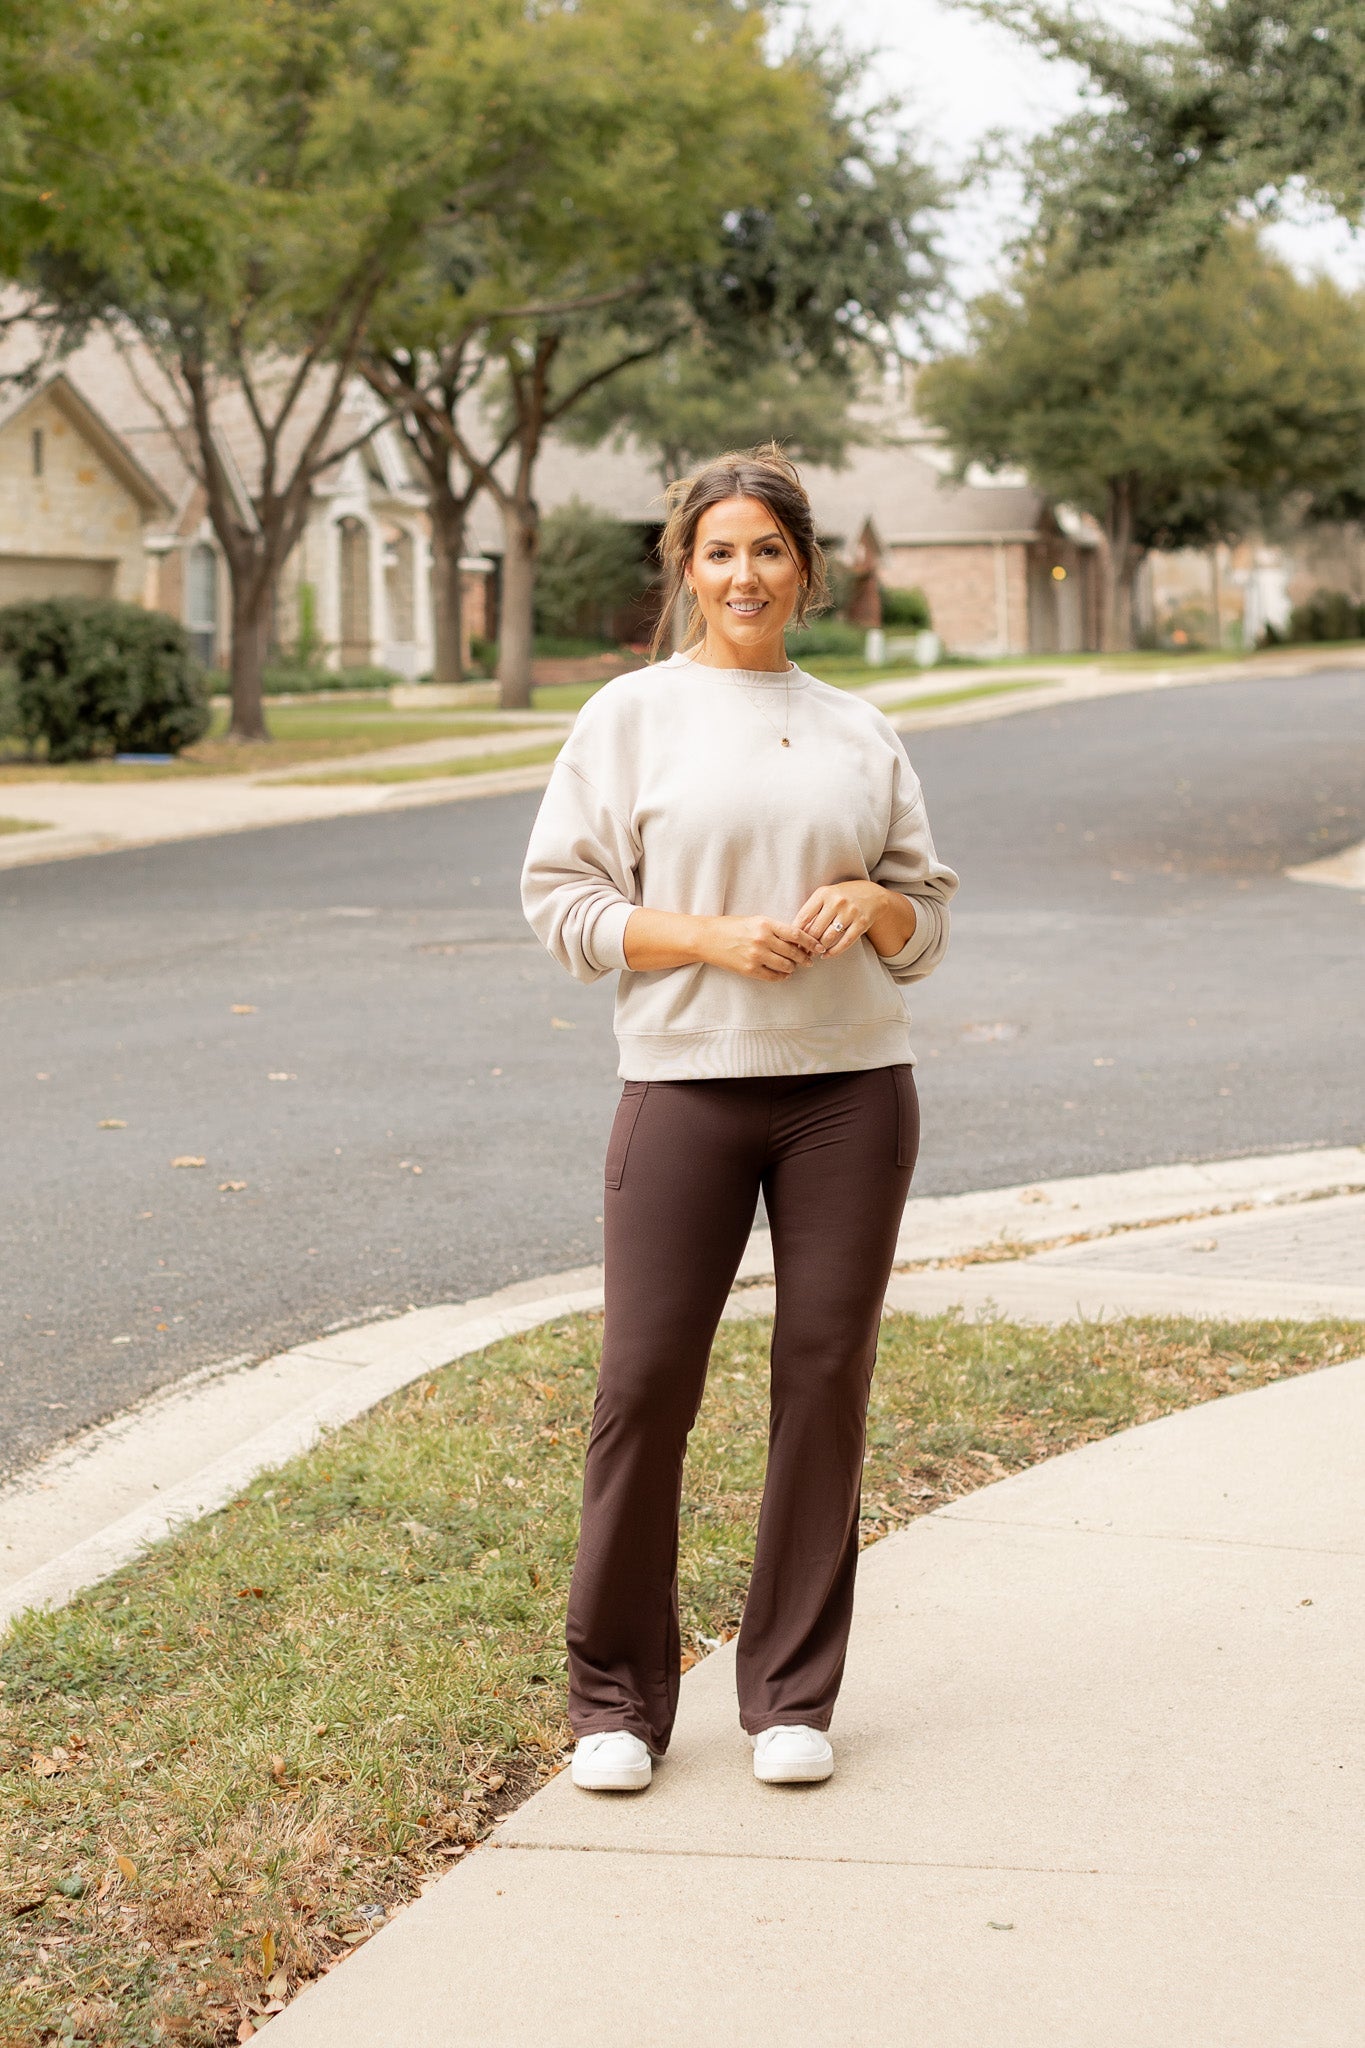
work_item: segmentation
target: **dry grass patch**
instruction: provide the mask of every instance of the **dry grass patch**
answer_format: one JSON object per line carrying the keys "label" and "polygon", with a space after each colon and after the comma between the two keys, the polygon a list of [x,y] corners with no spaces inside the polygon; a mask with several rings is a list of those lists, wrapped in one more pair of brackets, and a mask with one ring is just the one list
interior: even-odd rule
{"label": "dry grass patch", "polygon": [[[585,1315],[497,1345],[422,1382],[58,1612],[25,1617],[0,1649],[0,2041],[12,2048],[71,2041],[131,2048],[172,2041],[202,2048],[246,2039],[309,1978],[328,1968],[559,1766],[567,1739],[561,1634],[601,1321]],[[863,1534],[867,1542],[1011,1470],[1171,1410],[1314,1368],[1361,1348],[1352,1324],[1215,1326],[1171,1320],[1044,1329],[896,1316],[886,1321],[870,1419]],[[681,1568],[687,1660],[739,1621],[764,1466],[769,1319],[723,1325],[688,1467]]]}

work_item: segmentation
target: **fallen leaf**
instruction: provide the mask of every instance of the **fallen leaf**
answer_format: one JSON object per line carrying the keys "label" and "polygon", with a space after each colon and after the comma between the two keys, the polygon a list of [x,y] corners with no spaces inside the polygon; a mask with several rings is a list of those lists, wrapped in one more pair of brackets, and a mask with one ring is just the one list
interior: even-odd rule
{"label": "fallen leaf", "polygon": [[[272,1779],[276,1784],[283,1785],[288,1782],[288,1777],[286,1761],[283,1755],[272,1755],[270,1766],[270,1774]],[[267,1935],[266,1939],[272,1941],[272,1955],[273,1953],[273,1937]],[[271,1965],[267,1967],[266,1974],[270,1974]]]}
{"label": "fallen leaf", "polygon": [[256,2030],[252,2021],[248,2018],[244,2018],[240,2023],[237,2032],[236,2039],[239,2044],[244,2044],[254,2040]]}
{"label": "fallen leaf", "polygon": [[347,1945],[356,1945],[370,1938],[370,1930],[367,1928],[348,1932],[341,1937]]}
{"label": "fallen leaf", "polygon": [[262,1599],[266,1597],[265,1588],[258,1586],[248,1586],[238,1590],[236,1597],[240,1599],[253,1598]]}
{"label": "fallen leaf", "polygon": [[[261,1939],[261,1947],[263,1966],[263,1975],[268,1979],[274,1974],[276,1959],[276,1945],[273,1932],[267,1931]],[[272,1762],[272,1775],[275,1775],[275,1766],[280,1765],[282,1771],[283,1759],[276,1758]]]}
{"label": "fallen leaf", "polygon": [[281,1969],[270,1980],[266,1988],[271,1999],[286,2000],[289,1992],[289,1986],[287,1974]]}
{"label": "fallen leaf", "polygon": [[111,1118],[100,1120],[97,1127],[106,1130],[124,1129],[128,1128],[126,1120]]}
{"label": "fallen leaf", "polygon": [[570,1021],[556,1017],[552,1017],[550,1021],[552,1028],[563,1030],[571,1030],[577,1027]]}
{"label": "fallen leaf", "polygon": [[195,1155],[178,1155],[172,1159],[171,1164],[173,1168],[203,1168],[206,1164],[206,1157]]}
{"label": "fallen leaf", "polygon": [[232,1004],[230,1014],[239,1015],[256,1014],[257,1006],[250,1004]]}
{"label": "fallen leaf", "polygon": [[50,1778],[73,1770],[76,1766],[75,1759],[71,1758],[65,1750],[55,1749],[49,1756],[38,1752],[33,1753],[31,1767],[35,1775],[44,1778]]}
{"label": "fallen leaf", "polygon": [[218,1192],[234,1192],[246,1190],[248,1182],[240,1180],[229,1180],[218,1185]]}
{"label": "fallen leaf", "polygon": [[116,1865],[120,1873],[126,1881],[131,1882],[137,1878],[137,1866],[130,1857],[120,1854],[115,1857]]}

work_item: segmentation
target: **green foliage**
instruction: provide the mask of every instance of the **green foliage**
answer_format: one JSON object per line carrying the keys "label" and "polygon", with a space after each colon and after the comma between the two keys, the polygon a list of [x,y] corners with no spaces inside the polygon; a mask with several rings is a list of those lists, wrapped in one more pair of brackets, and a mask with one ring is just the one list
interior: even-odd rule
{"label": "green foliage", "polygon": [[0,661],[0,744],[19,735],[20,729],[17,687],[17,678],[12,667],[6,661]]}
{"label": "green foliage", "polygon": [[[1076,269],[1061,251],[1023,264],[1014,292],[987,295],[973,308],[971,348],[928,367],[917,382],[917,403],[953,443],[959,462],[1022,466],[1045,494],[1091,513],[1105,529],[1115,590],[1126,588],[1145,551],[1234,538],[1294,494],[1365,474],[1365,331],[1357,302],[1324,277],[1302,283],[1245,231],[1215,243],[1193,268],[1173,270],[1154,283],[1147,259]],[[1126,630],[1115,609],[1112,644],[1125,645]]]}
{"label": "green foliage", "polygon": [[267,696],[278,696],[345,691],[388,690],[408,680],[397,672],[380,666],[368,665],[333,670],[317,665],[297,666],[287,663],[266,667],[263,676],[263,693]]}
{"label": "green foliage", "polygon": [[883,588],[881,594],[882,622],[884,627],[915,632],[929,629],[932,622],[929,604],[924,592],[917,587],[907,588]]}
{"label": "green foliage", "polygon": [[1294,643],[1352,641],[1365,637],[1365,605],[1352,598],[1348,593],[1321,588],[1306,602],[1293,607],[1287,632],[1282,634],[1270,631],[1268,640],[1286,640]]}
{"label": "green foliage", "polygon": [[786,646],[793,659],[799,662],[806,656],[841,655],[862,655],[866,638],[865,629],[834,618],[825,618],[798,630],[790,630],[786,637]]}
{"label": "green foliage", "polygon": [[104,753],[177,752],[205,736],[211,717],[202,668],[193,658],[185,628],[165,614],[109,600],[58,598],[15,604],[0,610],[0,655],[15,673],[19,732],[30,745],[44,741],[49,761],[57,763],[88,759]]}
{"label": "green foliage", "polygon": [[586,505],[575,497],[546,516],[541,525],[535,600],[536,634],[559,637],[607,635],[614,614],[642,592],[650,578],[639,529],[615,517]]}
{"label": "green foliage", "polygon": [[1143,240],[1169,258],[1203,246],[1250,201],[1268,211],[1289,191],[1308,192],[1354,220],[1365,203],[1365,41],[1356,0],[1186,0],[1173,32],[1126,37],[1064,0],[971,0],[976,12],[1013,28],[1049,55],[1081,67],[1090,87],[1086,109],[1046,138],[1033,157],[1033,177],[1047,223],[1065,233],[1083,259]]}
{"label": "green foliage", "polygon": [[794,459],[827,464],[842,463],[849,445],[868,436],[849,411],[853,393],[847,378],[816,369],[807,373],[781,360],[740,365],[703,342],[689,339],[595,387],[566,420],[563,436],[578,446],[592,447],[611,437],[619,447],[630,439],[654,457],[668,482],[724,450],[777,440]]}

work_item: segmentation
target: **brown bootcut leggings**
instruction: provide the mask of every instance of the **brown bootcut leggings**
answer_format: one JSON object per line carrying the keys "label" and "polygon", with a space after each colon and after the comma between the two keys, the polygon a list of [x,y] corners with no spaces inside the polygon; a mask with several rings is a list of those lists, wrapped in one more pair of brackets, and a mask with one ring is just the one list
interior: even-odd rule
{"label": "brown bootcut leggings", "polygon": [[605,1160],[605,1337],[585,1474],[582,1526],[568,1609],[570,1717],[575,1735],[625,1727],[661,1755],[669,1743],[679,1694],[678,1527],[684,1454],[704,1389],[711,1344],[763,1192],[772,1235],[777,1304],[772,1343],[769,1456],[751,1581],[738,1642],[737,1675],[741,1724],[751,1735],[782,1722],[828,1727],[842,1676],[853,1602],[866,1412],[884,1297],[918,1145],[918,1108],[912,1068],[899,1066],[830,1074],[693,1081],[625,1081]]}

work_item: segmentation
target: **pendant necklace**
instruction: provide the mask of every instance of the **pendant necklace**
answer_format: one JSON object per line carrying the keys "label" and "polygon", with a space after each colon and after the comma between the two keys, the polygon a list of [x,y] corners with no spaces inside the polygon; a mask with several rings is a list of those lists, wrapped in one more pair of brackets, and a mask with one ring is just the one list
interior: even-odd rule
{"label": "pendant necklace", "polygon": [[[788,735],[790,707],[790,680],[791,668],[785,672],[784,685],[784,694],[785,702],[783,730],[778,735],[781,745],[785,748],[790,748],[791,743]],[[750,701],[773,731],[777,733],[778,729],[756,698]],[[752,685],[740,685],[751,689],[765,687]]]}

